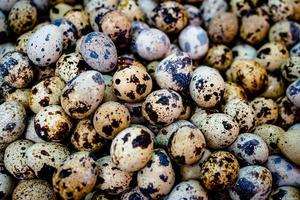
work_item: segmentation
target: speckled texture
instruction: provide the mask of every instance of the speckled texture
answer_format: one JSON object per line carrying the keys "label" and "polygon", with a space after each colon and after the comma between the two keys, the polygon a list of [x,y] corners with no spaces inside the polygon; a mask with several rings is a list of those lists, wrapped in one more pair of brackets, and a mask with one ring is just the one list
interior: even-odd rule
{"label": "speckled texture", "polygon": [[269,99],[262,97],[257,97],[251,101],[250,104],[255,112],[256,117],[255,121],[256,125],[259,125],[267,123],[268,124],[273,124],[277,121],[278,115],[278,107],[275,101],[271,99]]}
{"label": "speckled texture", "polygon": [[285,128],[293,124],[295,121],[297,113],[297,107],[293,105],[293,103],[285,96],[280,97],[282,98],[278,98],[276,102],[278,106],[278,118],[276,124]]}
{"label": "speckled texture", "polygon": [[206,190],[203,186],[201,186],[200,182],[199,182],[195,180],[190,180],[186,181],[183,181],[176,185],[166,199],[169,200],[178,200],[186,198],[187,199],[198,199],[207,200],[208,198],[208,196]]}
{"label": "speckled texture", "polygon": [[233,55],[232,50],[228,47],[222,44],[218,44],[220,45],[215,45],[210,48],[209,49],[204,61],[207,65],[219,70],[219,71],[223,71],[227,69],[231,64],[233,61]]}
{"label": "speckled texture", "polygon": [[[239,17],[243,17],[243,16],[247,15],[252,8],[251,1],[245,0],[230,0],[230,3],[231,11]],[[254,2],[253,0],[252,2]]]}
{"label": "speckled texture", "polygon": [[226,82],[225,83],[225,91],[223,100],[224,104],[228,103],[231,100],[235,98],[237,98],[243,100],[247,100],[247,95],[245,91],[242,87],[237,84],[233,82],[228,81]]}
{"label": "speckled texture", "polygon": [[292,1],[288,0],[269,0],[268,2],[268,6],[270,10],[271,19],[276,22],[278,21],[285,20],[289,18],[293,15],[294,9]]}
{"label": "speckled texture", "polygon": [[269,40],[272,42],[279,42],[283,44],[288,47],[297,43],[299,40],[300,27],[299,24],[296,23],[291,21],[283,20],[285,21],[280,21],[276,23],[270,28],[269,35]]}
{"label": "speckled texture", "polygon": [[300,156],[298,153],[300,150],[299,141],[300,143],[300,137],[299,130],[295,129],[296,130],[292,130],[288,131],[280,137],[279,136],[278,146],[283,155],[297,165],[300,165]]}
{"label": "speckled texture", "polygon": [[300,79],[298,79],[296,80],[288,86],[287,90],[286,91],[286,95],[291,102],[297,107],[300,108]]}
{"label": "speckled texture", "polygon": [[69,5],[65,3],[59,3],[55,5],[50,9],[49,14],[50,20],[53,21],[57,19],[59,19],[63,18],[64,14],[73,8]]}
{"label": "speckled texture", "polygon": [[279,75],[277,74],[273,75],[269,73],[268,74],[268,81],[263,92],[260,96],[262,96],[268,98],[274,99],[274,100],[282,96],[285,92],[285,84],[283,78]]}
{"label": "speckled texture", "polygon": [[188,16],[188,20],[189,24],[198,25],[202,25],[203,22],[202,15],[199,8],[193,5],[189,4],[185,4],[184,7],[185,11],[186,11]]}
{"label": "speckled texture", "polygon": [[14,179],[12,177],[5,168],[4,164],[2,162],[3,159],[1,157],[0,168],[0,193],[1,199],[4,199],[8,197],[12,192],[14,188]]}
{"label": "speckled texture", "polygon": [[298,79],[300,79],[300,58],[297,56],[292,56],[287,59],[289,60],[285,60],[287,61],[281,65],[281,73],[282,75],[287,81],[292,82]]}
{"label": "speckled texture", "polygon": [[29,40],[29,39],[33,33],[33,31],[28,31],[24,33],[18,37],[16,41],[15,46],[16,51],[21,51],[19,52],[27,53],[27,44]]}
{"label": "speckled texture", "polygon": [[142,112],[142,103],[144,102],[140,102],[138,103],[124,103],[124,104],[128,110],[130,114],[130,120],[132,124],[139,124],[147,122],[145,121],[147,120],[143,117]]}
{"label": "speckled texture", "polygon": [[125,14],[131,21],[144,21],[145,17],[145,15],[143,11],[139,5],[139,3],[135,0],[121,0],[118,5],[118,10]]}
{"label": "speckled texture", "polygon": [[29,106],[29,96],[30,90],[28,89],[13,89],[9,91],[5,94],[5,100],[8,101],[16,101],[20,103],[27,109]]}
{"label": "speckled texture", "polygon": [[234,60],[241,59],[254,59],[256,56],[256,49],[253,47],[247,44],[241,44],[234,46],[232,49]]}
{"label": "speckled texture", "polygon": [[135,199],[142,200],[148,200],[148,198],[144,195],[143,194],[138,187],[137,187],[133,189],[124,193],[123,195],[122,193],[121,199],[124,200],[131,200],[137,198]]}
{"label": "speckled texture", "polygon": [[222,13],[226,12],[227,8],[228,10],[228,5],[226,1],[224,0],[203,0],[203,2],[200,7],[200,12],[202,13],[202,17],[204,21],[206,26],[208,26],[209,23],[212,18]]}
{"label": "speckled texture", "polygon": [[45,141],[38,136],[35,130],[34,125],[34,119],[35,115],[31,116],[27,121],[27,127],[25,131],[24,130],[24,135],[25,139],[30,140],[36,143],[47,142]]}
{"label": "speckled texture", "polygon": [[63,16],[63,18],[71,22],[76,28],[78,35],[78,37],[82,37],[81,36],[86,34],[90,31],[89,14],[85,11],[79,8],[74,8],[72,9],[67,11]]}
{"label": "speckled texture", "polygon": [[272,192],[269,197],[269,200],[275,200],[279,198],[283,200],[295,199],[300,199],[300,190],[298,188],[289,186],[282,186],[277,188],[273,191]]}

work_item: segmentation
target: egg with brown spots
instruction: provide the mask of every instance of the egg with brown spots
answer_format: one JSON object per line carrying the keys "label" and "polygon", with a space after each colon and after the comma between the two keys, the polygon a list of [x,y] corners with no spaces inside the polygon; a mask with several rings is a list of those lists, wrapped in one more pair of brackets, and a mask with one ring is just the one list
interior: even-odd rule
{"label": "egg with brown spots", "polygon": [[187,181],[183,181],[177,184],[170,193],[167,198],[167,200],[172,200],[191,199],[195,199],[208,200],[208,195],[206,189],[201,185],[199,181],[193,180],[189,180]]}
{"label": "egg with brown spots", "polygon": [[282,154],[287,158],[297,165],[300,165],[300,156],[298,152],[299,152],[300,146],[299,147],[300,137],[299,130],[295,129],[294,130],[290,130],[288,131],[284,134],[279,137],[278,146]]}
{"label": "egg with brown spots", "polygon": [[222,44],[218,44],[220,45],[215,45],[213,46],[209,49],[204,61],[207,65],[219,70],[222,71],[226,70],[231,64],[233,61],[233,54],[230,48]]}
{"label": "egg with brown spots", "polygon": [[263,92],[260,96],[264,96],[263,97],[275,99],[280,97],[284,94],[285,90],[285,84],[283,79],[280,75],[276,74],[277,75],[271,75],[269,72],[268,77],[268,81]]}
{"label": "egg with brown spots", "polygon": [[70,4],[63,3],[59,3],[50,8],[49,13],[49,17],[51,21],[53,21],[57,19],[63,18],[64,14],[73,8],[71,7],[73,6],[68,5]]}
{"label": "egg with brown spots", "polygon": [[1,199],[6,199],[12,192],[14,188],[14,183],[15,183],[13,178],[5,168],[5,167],[2,161],[3,161],[3,157],[0,157],[1,162],[0,163],[0,195]]}
{"label": "egg with brown spots", "polygon": [[269,124],[273,124],[277,121],[278,115],[278,107],[275,101],[271,99],[269,99],[262,97],[257,97],[251,101],[250,104],[253,108],[254,112],[255,110],[256,120],[255,118],[256,125],[259,125],[267,123]]}
{"label": "egg with brown spots", "polygon": [[103,98],[104,94],[105,86],[103,78],[101,73],[93,70],[89,70],[82,73],[74,79],[68,83],[62,92],[61,99],[61,104],[65,112],[72,117],[78,119],[82,119],[90,115],[94,112],[101,102]]}
{"label": "egg with brown spots", "polygon": [[232,48],[233,56],[234,60],[241,59],[254,59],[256,56],[256,49],[253,47],[247,44],[239,44],[237,45]]}
{"label": "egg with brown spots", "polygon": [[74,8],[72,9],[67,11],[63,16],[63,18],[71,22],[76,28],[78,36],[79,37],[86,34],[90,31],[89,14],[85,11],[82,9],[78,8]]}
{"label": "egg with brown spots", "polygon": [[252,4],[253,0],[252,3],[250,0],[250,2],[246,0],[230,0],[230,3],[231,11],[239,17],[242,17],[249,13],[252,8]]}
{"label": "egg with brown spots", "polygon": [[15,46],[16,51],[21,51],[19,52],[27,53],[27,44],[29,40],[29,39],[33,33],[33,31],[30,31],[26,32],[19,36],[16,41]]}
{"label": "egg with brown spots", "polygon": [[237,98],[243,100],[247,100],[247,96],[245,91],[242,87],[237,84],[233,82],[228,81],[226,82],[225,83],[225,92],[223,100],[223,102],[227,103],[231,100],[235,98]]}
{"label": "egg with brown spots", "polygon": [[86,196],[89,192],[91,192],[96,184],[98,172],[97,166],[95,161],[89,156],[87,152],[78,152],[73,154],[65,160],[54,174],[52,180],[54,191],[58,193],[64,199],[72,199],[77,200],[81,199]]}
{"label": "egg with brown spots", "polygon": [[300,78],[300,58],[297,56],[292,56],[287,59],[289,60],[285,60],[287,61],[281,65],[281,73],[282,75],[287,81],[292,82]]}
{"label": "egg with brown spots", "polygon": [[31,140],[32,141],[36,143],[47,142],[45,141],[38,136],[35,130],[34,125],[34,119],[35,115],[32,116],[31,115],[27,121],[27,126],[26,130],[24,134],[25,139]]}
{"label": "egg with brown spots", "polygon": [[140,190],[139,187],[137,187],[133,189],[122,194],[121,199],[124,200],[131,200],[137,198],[139,200],[148,200],[148,196],[147,198]]}
{"label": "egg with brown spots", "polygon": [[213,153],[208,157],[208,158],[202,165],[200,178],[204,186],[209,190],[222,190],[227,189],[233,186],[236,181],[238,177],[239,169],[239,165],[238,161],[233,154],[230,153],[225,151],[217,151]]}
{"label": "egg with brown spots", "polygon": [[71,120],[67,114],[66,114],[61,106],[57,105],[50,105],[40,110],[36,115],[34,119],[34,127],[39,137],[40,137],[46,141],[57,142],[61,142],[68,136],[71,129],[73,125],[72,124]]}
{"label": "egg with brown spots", "polygon": [[276,102],[278,106],[278,118],[276,124],[282,127],[288,127],[294,123],[296,119],[297,113],[298,108],[285,96],[282,96],[276,100]]}
{"label": "egg with brown spots", "polygon": [[141,124],[146,122],[146,119],[143,117],[142,112],[142,103],[144,102],[139,102],[141,103],[124,103],[124,104],[127,108],[130,114],[131,123],[134,124]]}
{"label": "egg with brown spots", "polygon": [[113,139],[110,150],[110,154],[112,158],[113,163],[120,169],[124,171],[131,172],[138,171],[146,166],[147,162],[151,159],[151,157],[153,150],[153,134],[148,128],[138,125],[140,126],[134,126],[127,128],[122,131]]}
{"label": "egg with brown spots", "polygon": [[270,10],[270,15],[271,19],[275,22],[279,21],[286,20],[291,17],[294,13],[294,9],[292,1],[286,0],[269,0],[268,2],[268,6]]}

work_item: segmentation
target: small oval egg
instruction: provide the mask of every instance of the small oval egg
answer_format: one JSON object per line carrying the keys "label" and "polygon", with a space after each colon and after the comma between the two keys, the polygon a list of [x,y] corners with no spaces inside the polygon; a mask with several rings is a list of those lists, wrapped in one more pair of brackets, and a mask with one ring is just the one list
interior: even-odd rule
{"label": "small oval egg", "polygon": [[63,17],[65,13],[72,9],[72,6],[68,5],[70,4],[63,3],[59,3],[50,8],[49,15],[50,20],[53,21],[57,19],[59,19]]}
{"label": "small oval egg", "polygon": [[279,42],[283,44],[287,47],[288,47],[297,43],[299,39],[299,37],[300,27],[298,23],[292,21],[284,20],[283,21],[275,22],[277,23],[273,24],[269,31],[269,41],[272,42]]}
{"label": "small oval egg", "polygon": [[286,95],[288,98],[296,107],[300,108],[300,79],[297,79],[297,80],[290,84],[287,89],[286,91]]}
{"label": "small oval egg", "polygon": [[279,75],[274,75],[268,74],[268,81],[263,92],[260,96],[264,96],[263,97],[275,99],[278,98],[284,94],[285,90],[285,84],[283,78]]}
{"label": "small oval egg", "polygon": [[300,150],[299,141],[300,143],[300,137],[299,130],[295,129],[296,130],[292,130],[288,131],[284,134],[279,137],[278,146],[282,154],[284,155],[295,164],[300,165],[300,156],[298,153]]}
{"label": "small oval egg", "polygon": [[194,180],[189,180],[187,181],[183,181],[176,185],[170,193],[166,199],[169,200],[176,200],[185,199],[183,198],[191,199],[196,198],[204,200],[208,200],[208,195],[206,190],[198,181]]}
{"label": "small oval egg", "polygon": [[220,71],[225,71],[231,64],[233,60],[233,54],[230,48],[222,44],[218,44],[220,45],[215,45],[210,48],[206,56],[204,61],[207,65],[219,70]]}
{"label": "small oval egg", "polygon": [[281,65],[281,72],[282,76],[288,81],[291,82],[295,81],[295,80],[300,78],[300,58],[297,56],[292,56],[287,59],[285,63]]}
{"label": "small oval egg", "polygon": [[29,39],[33,33],[33,31],[28,31],[24,33],[18,37],[16,41],[15,46],[16,51],[21,51],[19,52],[27,53],[27,46]]}
{"label": "small oval egg", "polygon": [[121,199],[122,200],[131,200],[137,198],[139,200],[148,200],[148,197],[147,197],[142,193],[138,187],[135,188],[122,194]]}
{"label": "small oval egg", "polygon": [[241,59],[254,59],[256,56],[256,49],[253,47],[247,44],[241,44],[234,46],[232,49],[234,60]]}
{"label": "small oval egg", "polygon": [[200,7],[200,11],[202,15],[202,17],[207,27],[212,18],[222,13],[226,12],[227,8],[228,10],[228,5],[226,1],[224,0],[217,0],[213,1],[207,0],[203,0],[203,2]]}
{"label": "small oval egg", "polygon": [[297,114],[297,110],[298,108],[289,100],[287,96],[283,96],[279,98],[278,98],[276,102],[278,106],[278,118],[276,124],[284,128],[294,124]]}
{"label": "small oval egg", "polygon": [[200,10],[199,8],[193,5],[189,4],[185,4],[184,7],[185,11],[186,11],[188,16],[189,24],[197,25],[201,25],[203,22],[203,21]]}
{"label": "small oval egg", "polygon": [[233,82],[228,81],[226,82],[225,83],[225,92],[223,100],[224,104],[226,104],[231,100],[237,98],[243,100],[247,100],[247,95],[245,91],[242,87],[237,84]]}
{"label": "small oval egg", "polygon": [[139,5],[139,2],[138,2],[134,0],[122,0],[119,2],[118,9],[118,10],[125,14],[131,21],[137,20],[138,21],[144,21],[145,15],[143,11]]}
{"label": "small oval egg", "polygon": [[20,103],[27,109],[29,106],[29,99],[30,89],[14,89],[5,94],[5,100],[8,101],[16,101]]}
{"label": "small oval egg", "polygon": [[0,43],[1,43],[5,42],[5,38],[7,38],[9,33],[8,31],[8,27],[7,22],[6,23],[7,18],[3,12],[1,10],[0,13],[0,37],[1,35],[0,39]]}
{"label": "small oval egg", "polygon": [[14,181],[13,177],[9,174],[5,168],[4,164],[2,163],[3,159],[4,158],[1,158],[0,167],[0,180],[1,184],[0,185],[0,189],[1,199],[6,199],[12,192],[14,188]]}
{"label": "small oval egg", "polygon": [[89,15],[87,12],[80,8],[73,8],[69,10],[63,15],[63,18],[71,22],[76,28],[78,36],[79,37],[86,34],[90,31]]}
{"label": "small oval egg", "polygon": [[39,137],[35,130],[34,125],[34,119],[35,115],[34,115],[30,117],[29,118],[27,121],[27,127],[24,134],[25,139],[33,141],[35,143],[47,142],[45,141]]}
{"label": "small oval egg", "polygon": [[279,21],[286,20],[292,16],[294,11],[293,5],[292,1],[280,0],[269,0],[268,2],[268,6],[270,10],[270,15],[271,19],[275,22]]}

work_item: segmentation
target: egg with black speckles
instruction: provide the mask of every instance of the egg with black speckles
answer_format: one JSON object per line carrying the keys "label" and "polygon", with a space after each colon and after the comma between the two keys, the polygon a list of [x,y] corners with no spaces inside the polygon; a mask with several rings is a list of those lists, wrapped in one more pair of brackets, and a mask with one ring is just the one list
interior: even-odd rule
{"label": "egg with black speckles", "polygon": [[138,2],[134,0],[122,0],[119,2],[118,9],[118,10],[125,14],[131,21],[137,20],[135,21],[144,21],[145,17],[145,15],[143,11],[140,7]]}
{"label": "egg with black speckles", "polygon": [[287,81],[292,82],[298,79],[300,79],[300,58],[297,56],[292,56],[287,59],[289,60],[285,60],[287,61],[281,65],[281,73],[282,75]]}
{"label": "egg with black speckles", "polygon": [[288,86],[288,87],[286,91],[286,95],[287,97],[296,107],[300,108],[300,79],[298,79],[296,80]]}
{"label": "egg with black speckles", "polygon": [[298,153],[300,149],[299,143],[300,141],[300,137],[299,130],[295,129],[296,130],[290,130],[288,131],[284,134],[279,137],[278,146],[282,154],[290,160],[297,165],[300,165],[300,156]]}
{"label": "egg with black speckles", "polygon": [[255,1],[250,2],[246,0],[230,0],[230,3],[231,11],[239,17],[242,17],[248,14],[252,8],[252,2],[253,2]]}
{"label": "egg with black speckles", "polygon": [[25,53],[27,53],[27,46],[29,39],[34,32],[32,31],[28,31],[24,33],[17,38],[15,45],[15,50],[18,51]]}
{"label": "egg with black speckles", "polygon": [[202,25],[203,21],[201,13],[199,8],[193,5],[189,4],[185,4],[184,7],[185,11],[186,11],[188,16],[188,20],[189,24],[198,25]]}
{"label": "egg with black speckles", "polygon": [[278,199],[287,200],[292,199],[297,200],[295,199],[300,199],[300,190],[298,188],[289,186],[281,186],[283,187],[279,187],[272,191],[270,195],[268,200],[274,200]]}
{"label": "egg with black speckles", "polygon": [[202,15],[202,17],[207,27],[212,18],[220,14],[224,13],[228,9],[228,5],[226,1],[224,0],[212,0],[214,1],[208,0],[203,0],[203,2],[200,7],[200,11]]}
{"label": "egg with black speckles", "polygon": [[251,107],[252,106],[256,116],[255,121],[256,125],[259,125],[267,123],[268,124],[273,124],[277,121],[278,115],[278,107],[275,101],[274,100],[262,97],[255,97],[250,103]]}
{"label": "egg with black speckles", "polygon": [[252,46],[248,44],[241,44],[237,45],[232,48],[233,56],[234,60],[239,59],[253,59],[255,58],[257,53],[255,48]]}
{"label": "egg with black speckles", "polygon": [[291,17],[294,13],[294,9],[292,1],[286,0],[269,0],[268,2],[268,6],[270,10],[270,16],[271,18],[274,22],[286,20]]}
{"label": "egg with black speckles", "polygon": [[135,199],[142,200],[148,200],[149,198],[144,195],[137,186],[136,188],[135,186],[135,188],[122,194],[121,199],[122,200],[131,200],[137,198]]}
{"label": "egg with black speckles", "polygon": [[75,26],[77,31],[78,37],[80,37],[86,34],[90,31],[89,15],[87,12],[80,8],[76,8],[76,7],[69,10],[63,15],[63,18],[69,21]]}
{"label": "egg with black speckles", "polygon": [[282,96],[276,100],[276,102],[278,106],[278,118],[276,124],[280,126],[285,128],[292,125],[295,122],[297,114],[297,109],[298,109],[286,96]]}
{"label": "egg with black speckles", "polygon": [[208,195],[206,189],[201,185],[199,181],[193,180],[189,180],[187,181],[183,181],[177,184],[170,193],[166,199],[169,200],[180,200],[185,198],[188,199],[192,199],[196,198],[197,199],[208,200]]}
{"label": "egg with black speckles", "polygon": [[57,19],[59,19],[63,17],[65,13],[72,9],[72,6],[68,5],[70,4],[63,3],[59,3],[50,8],[49,13],[49,17],[51,21],[53,21]]}
{"label": "egg with black speckles", "polygon": [[20,103],[27,109],[29,106],[29,99],[30,89],[22,88],[24,89],[13,89],[7,92],[4,96],[6,101],[16,101]]}
{"label": "egg with black speckles", "polygon": [[34,119],[35,115],[31,116],[27,121],[27,127],[24,134],[25,139],[33,141],[35,143],[37,143],[46,142],[46,141],[39,137],[35,130],[34,125]]}
{"label": "egg with black speckles", "polygon": [[222,71],[226,70],[231,64],[233,61],[233,55],[232,50],[228,47],[222,44],[218,44],[220,45],[215,45],[213,46],[209,49],[204,61],[207,65],[219,70]]}
{"label": "egg with black speckles", "polygon": [[279,42],[283,44],[287,47],[288,47],[297,43],[299,40],[300,27],[298,23],[292,21],[284,20],[282,21],[277,22],[270,28],[269,33],[269,41],[272,42]]}
{"label": "egg with black speckles", "polygon": [[268,75],[268,81],[262,94],[259,95],[266,98],[271,98],[275,100],[276,99],[280,97],[284,94],[285,90],[285,85],[284,80],[280,75],[276,74],[277,75],[271,75],[269,72]]}
{"label": "egg with black speckles", "polygon": [[[4,199],[8,197],[12,192],[14,188],[14,180],[13,178],[8,172],[5,168],[4,164],[1,162],[0,163],[0,180],[1,184],[0,185],[0,189],[1,199]],[[2,162],[3,158],[1,158],[1,160]]]}
{"label": "egg with black speckles", "polygon": [[89,13],[89,19],[91,26],[93,30],[93,31],[98,32],[99,32],[100,29],[101,31],[101,21],[105,14],[113,10],[111,10],[111,9],[103,7],[104,8],[100,7],[101,8],[96,7],[98,8],[92,9]]}

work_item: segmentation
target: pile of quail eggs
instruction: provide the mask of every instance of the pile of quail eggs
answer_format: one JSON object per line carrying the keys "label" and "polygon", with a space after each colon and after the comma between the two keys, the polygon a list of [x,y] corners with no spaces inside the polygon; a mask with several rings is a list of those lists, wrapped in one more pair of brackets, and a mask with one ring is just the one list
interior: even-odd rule
{"label": "pile of quail eggs", "polygon": [[57,200],[61,199],[88,200],[238,200],[300,200],[300,0],[294,0],[57,0],[0,0],[0,200]]}

